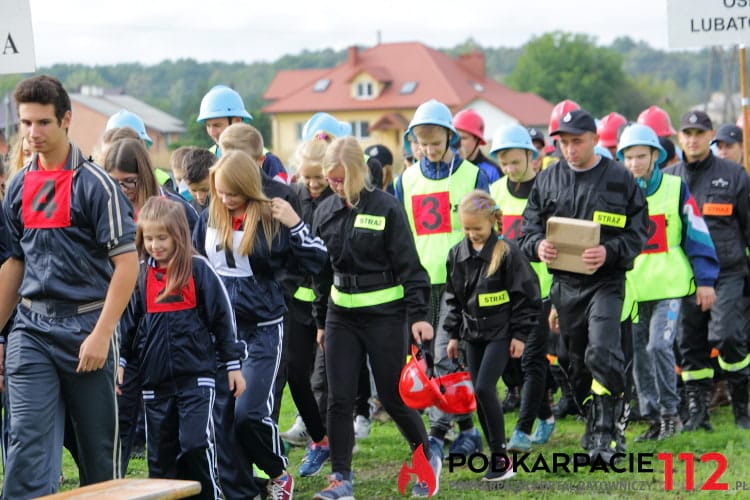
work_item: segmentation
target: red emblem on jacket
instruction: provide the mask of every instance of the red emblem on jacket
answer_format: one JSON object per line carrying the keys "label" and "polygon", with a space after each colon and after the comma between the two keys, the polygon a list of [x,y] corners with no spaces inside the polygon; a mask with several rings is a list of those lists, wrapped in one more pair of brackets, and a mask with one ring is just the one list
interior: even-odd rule
{"label": "red emblem on jacket", "polygon": [[146,279],[146,308],[148,313],[171,312],[195,308],[197,304],[194,280],[192,275],[187,285],[178,293],[174,293],[160,299],[157,297],[165,290],[167,279],[166,270],[157,268],[149,267]]}

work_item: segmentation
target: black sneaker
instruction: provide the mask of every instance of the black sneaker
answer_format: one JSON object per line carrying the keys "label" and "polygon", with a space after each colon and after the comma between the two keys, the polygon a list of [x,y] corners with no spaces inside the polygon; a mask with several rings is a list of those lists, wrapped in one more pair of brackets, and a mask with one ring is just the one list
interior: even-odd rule
{"label": "black sneaker", "polygon": [[651,420],[648,429],[642,434],[635,438],[635,441],[638,442],[649,440],[655,440],[659,439],[662,423],[663,422],[659,419],[655,420]]}
{"label": "black sneaker", "polygon": [[677,434],[678,434],[682,431],[683,425],[679,415],[664,415],[661,420],[660,432],[657,439],[660,440],[666,439]]}

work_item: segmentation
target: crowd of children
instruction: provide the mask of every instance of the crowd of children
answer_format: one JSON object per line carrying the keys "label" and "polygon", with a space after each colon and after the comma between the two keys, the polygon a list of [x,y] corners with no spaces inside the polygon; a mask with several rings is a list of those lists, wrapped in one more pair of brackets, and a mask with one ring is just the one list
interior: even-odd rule
{"label": "crowd of children", "polygon": [[[225,85],[213,86],[202,100],[198,118],[215,144],[211,149],[185,146],[172,152],[171,175],[153,166],[148,150],[151,140],[141,118],[123,109],[112,116],[90,161],[66,137],[72,118],[68,94],[57,80],[41,75],[20,82],[14,94],[21,123],[0,219],[0,324],[6,327],[0,350],[0,389],[5,391],[3,420],[4,498],[22,500],[58,490],[63,444],[75,458],[82,486],[124,475],[143,420],[150,477],[198,480],[202,499],[293,498],[296,471],[287,460],[284,441],[308,446],[298,476],[315,476],[330,462],[329,484],[312,498],[328,500],[354,498],[356,440],[370,433],[368,398],[377,399],[402,434],[411,452],[422,451],[430,466],[413,482],[412,496],[437,495],[445,450],[466,455],[484,450],[482,436],[495,461],[482,480],[503,481],[515,476],[511,451],[525,452],[554,438],[555,418],[577,413],[585,420],[581,443],[591,458],[608,460],[626,449],[623,426],[636,415],[650,424],[638,440],[667,439],[684,430],[711,429],[708,402],[714,379],[725,379],[737,427],[749,429],[748,376],[750,181],[739,163],[743,131],[730,123],[714,134],[711,119],[701,111],[686,112],[676,133],[663,109],[650,107],[633,124],[616,112],[597,120],[573,101],[560,101],[550,116],[549,135],[514,123],[496,130],[485,153],[484,120],[471,108],[456,114],[436,99],[420,104],[403,136],[404,169],[396,169],[393,153],[381,143],[365,148],[351,135],[351,126],[322,111],[309,118],[293,158],[293,177],[267,148],[239,94]],[[581,269],[558,265],[561,251],[546,230],[552,217],[596,222],[600,240],[577,256]],[[417,406],[401,392],[430,390],[432,381],[465,369],[477,407],[447,404],[449,391]],[[518,420],[508,440],[497,385],[502,376],[519,410]],[[282,434],[277,425],[282,392],[287,382],[299,415],[295,427]],[[405,388],[402,373],[411,345],[435,364],[408,364],[418,378]],[[554,408],[551,396],[559,386],[563,394]],[[425,408],[428,427],[417,409]]]}

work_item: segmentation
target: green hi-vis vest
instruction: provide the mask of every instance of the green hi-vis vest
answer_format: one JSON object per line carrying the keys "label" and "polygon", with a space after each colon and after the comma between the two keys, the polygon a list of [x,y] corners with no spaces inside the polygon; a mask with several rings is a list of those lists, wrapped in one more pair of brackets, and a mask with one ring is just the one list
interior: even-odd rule
{"label": "green hi-vis vest", "polygon": [[[516,241],[522,236],[522,215],[528,200],[514,196],[510,191],[507,184],[509,180],[507,176],[504,176],[499,179],[490,185],[490,193],[502,211],[502,219],[503,237],[509,240]],[[538,278],[542,299],[547,298],[551,287],[552,277],[545,264],[541,262],[530,262],[530,263]]]}
{"label": "green hi-vis vest", "polygon": [[638,302],[676,298],[691,294],[695,289],[692,269],[688,259],[681,246],[682,232],[682,221],[680,215],[680,196],[681,178],[673,175],[665,174],[657,191],[647,197],[649,217],[648,240],[643,251],[635,260],[633,269],[627,273],[627,279],[631,284]]}
{"label": "green hi-vis vest", "polygon": [[445,284],[447,276],[446,263],[449,250],[464,238],[458,214],[458,204],[463,196],[475,189],[479,168],[465,159],[452,174],[443,179],[435,180],[427,178],[423,175],[419,166],[405,170],[402,176],[402,182],[405,210],[413,233],[420,262],[427,272],[433,285]]}
{"label": "green hi-vis vest", "polygon": [[153,171],[156,179],[159,184],[160,185],[164,185],[171,180],[171,178],[169,174],[163,170],[159,168],[154,168]]}

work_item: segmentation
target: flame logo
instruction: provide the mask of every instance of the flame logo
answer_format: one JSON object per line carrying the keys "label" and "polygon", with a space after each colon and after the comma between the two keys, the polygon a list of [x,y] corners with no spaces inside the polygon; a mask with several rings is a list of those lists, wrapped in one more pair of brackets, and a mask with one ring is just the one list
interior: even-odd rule
{"label": "flame logo", "polygon": [[405,495],[405,491],[406,487],[410,481],[412,475],[415,475],[417,482],[425,482],[428,487],[428,496],[430,497],[434,494],[436,487],[436,479],[432,468],[424,452],[423,444],[420,444],[414,451],[412,455],[411,466],[406,462],[401,467],[398,477],[398,489],[401,495]]}

